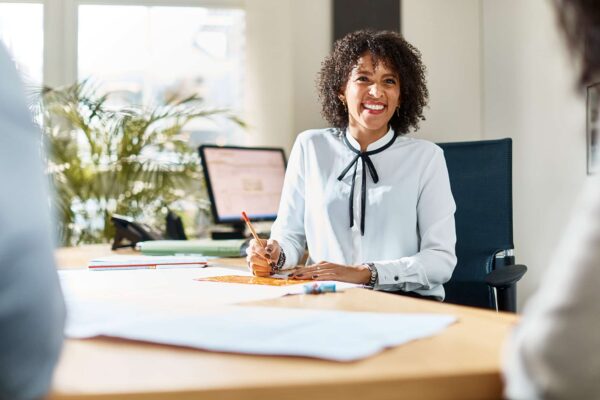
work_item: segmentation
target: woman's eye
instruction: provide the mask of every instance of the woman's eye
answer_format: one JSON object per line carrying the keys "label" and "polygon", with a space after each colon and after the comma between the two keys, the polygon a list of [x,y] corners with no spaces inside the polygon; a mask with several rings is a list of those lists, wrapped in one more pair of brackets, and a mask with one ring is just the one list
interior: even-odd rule
{"label": "woman's eye", "polygon": [[393,79],[389,78],[391,79],[386,79],[386,81],[385,81],[387,84],[394,85],[396,84],[396,80],[394,79]]}
{"label": "woman's eye", "polygon": [[365,76],[358,76],[356,79],[356,81],[364,82],[368,81],[368,78]]}

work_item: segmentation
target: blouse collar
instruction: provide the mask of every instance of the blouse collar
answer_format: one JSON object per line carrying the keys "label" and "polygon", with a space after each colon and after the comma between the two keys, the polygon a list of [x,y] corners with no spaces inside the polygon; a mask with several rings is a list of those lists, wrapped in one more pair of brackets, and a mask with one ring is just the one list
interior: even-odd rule
{"label": "blouse collar", "polygon": [[[368,145],[366,151],[372,151],[382,147],[388,143],[394,135],[394,130],[390,127],[384,136],[372,143]],[[345,135],[348,141],[356,150],[361,151],[360,145],[356,139],[351,135],[348,128],[345,129]]]}

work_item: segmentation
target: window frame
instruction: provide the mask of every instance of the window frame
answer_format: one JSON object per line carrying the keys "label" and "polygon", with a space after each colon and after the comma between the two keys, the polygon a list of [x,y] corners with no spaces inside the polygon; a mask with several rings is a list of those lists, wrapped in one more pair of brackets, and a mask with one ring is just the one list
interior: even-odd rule
{"label": "window frame", "polygon": [[192,7],[223,8],[234,8],[245,9],[245,0],[239,0],[0,0],[0,3],[16,3],[43,4],[43,10],[44,35],[43,42],[43,84],[53,87],[71,84],[77,82],[78,72],[77,68],[78,30],[78,5],[106,5],[139,6]]}

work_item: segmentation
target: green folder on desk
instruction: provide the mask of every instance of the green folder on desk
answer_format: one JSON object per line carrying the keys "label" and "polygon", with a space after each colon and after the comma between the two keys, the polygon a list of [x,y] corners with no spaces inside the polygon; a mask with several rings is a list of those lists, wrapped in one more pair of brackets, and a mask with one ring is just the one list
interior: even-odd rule
{"label": "green folder on desk", "polygon": [[144,255],[171,255],[194,254],[200,254],[205,256],[228,257],[246,257],[245,251],[249,240],[245,239],[221,240],[202,239],[195,240],[160,240],[139,242],[137,246]]}

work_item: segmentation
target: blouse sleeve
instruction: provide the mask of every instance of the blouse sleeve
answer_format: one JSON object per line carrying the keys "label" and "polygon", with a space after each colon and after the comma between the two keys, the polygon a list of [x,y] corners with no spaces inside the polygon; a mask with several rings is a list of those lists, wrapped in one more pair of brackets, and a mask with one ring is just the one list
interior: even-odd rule
{"label": "blouse sleeve", "polygon": [[277,240],[286,255],[286,261],[284,267],[294,266],[298,264],[304,253],[306,241],[304,224],[305,204],[305,181],[304,152],[300,137],[295,143],[290,154],[285,176],[277,219],[274,223],[271,230],[271,239]]}
{"label": "blouse sleeve", "polygon": [[419,252],[413,255],[393,260],[374,261],[378,274],[378,282],[375,288],[382,290],[401,290],[405,291],[424,290],[429,290],[443,284],[449,280],[456,264],[455,246],[456,240],[454,214],[456,209],[450,186],[448,173],[443,152],[440,148],[436,148],[434,155],[422,175],[417,206],[417,220],[420,243]]}

